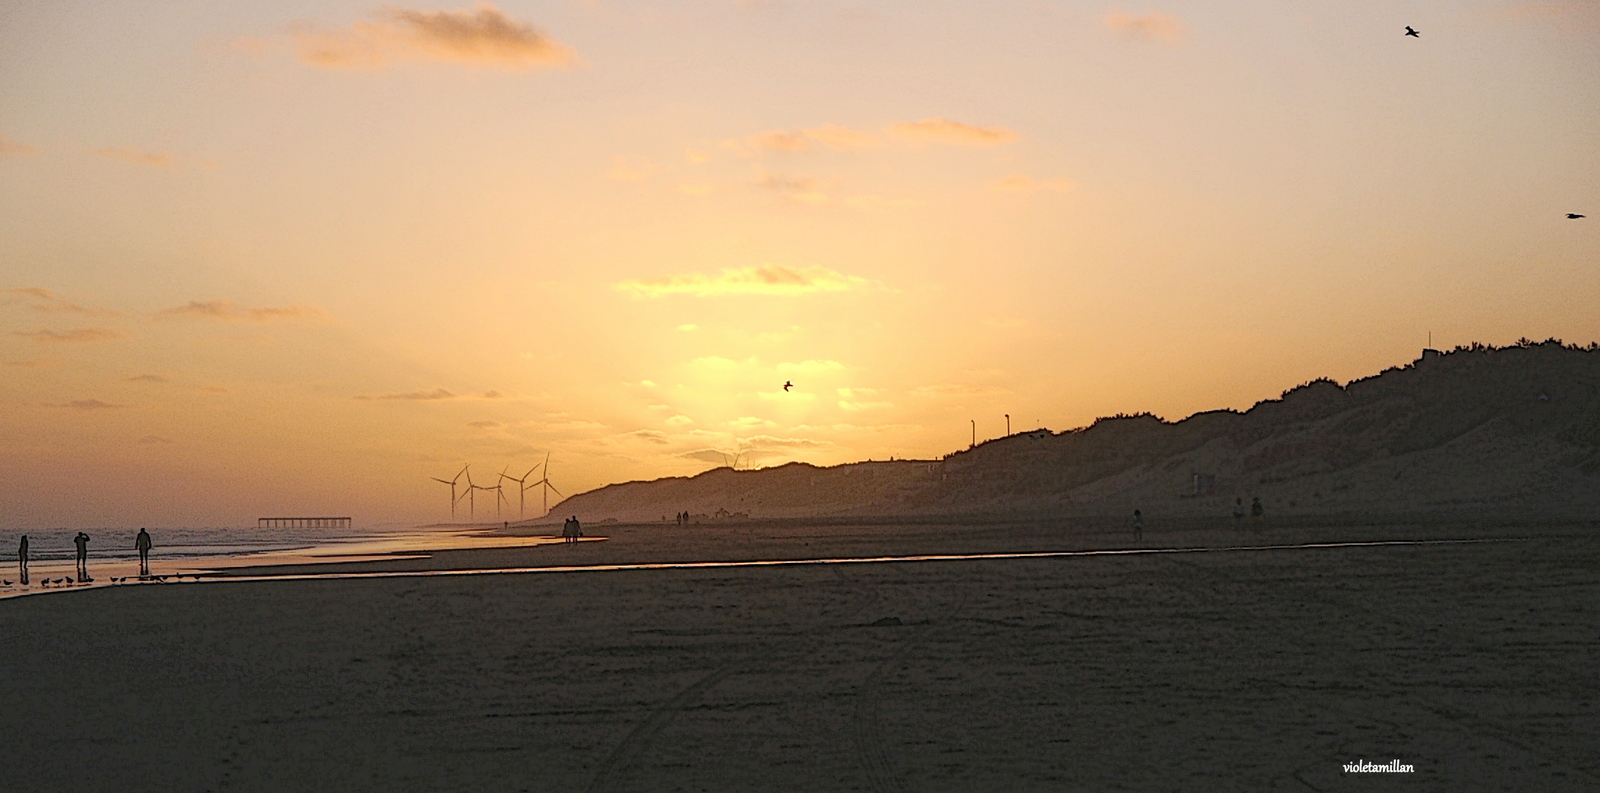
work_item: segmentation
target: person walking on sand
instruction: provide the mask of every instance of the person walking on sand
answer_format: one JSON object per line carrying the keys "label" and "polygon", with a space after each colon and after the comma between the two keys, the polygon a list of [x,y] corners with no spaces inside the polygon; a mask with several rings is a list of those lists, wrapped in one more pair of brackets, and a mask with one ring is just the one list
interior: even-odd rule
{"label": "person walking on sand", "polygon": [[81,531],[77,533],[74,539],[76,547],[76,556],[78,575],[80,581],[88,581],[92,580],[87,571],[87,546],[91,536]]}
{"label": "person walking on sand", "polygon": [[573,519],[570,517],[564,521],[562,536],[564,542],[569,543],[573,541]]}
{"label": "person walking on sand", "polygon": [[1258,527],[1260,526],[1264,517],[1264,508],[1259,497],[1253,497],[1250,510],[1253,524]]}
{"label": "person walking on sand", "polygon": [[140,577],[149,577],[149,553],[152,546],[151,538],[145,528],[141,527],[136,539],[136,549],[138,553],[140,562]]}
{"label": "person walking on sand", "polygon": [[1234,516],[1236,526],[1241,524],[1246,512],[1241,498],[1236,498],[1236,500],[1233,509],[1233,518]]}
{"label": "person walking on sand", "polygon": [[581,525],[579,520],[575,515],[571,517],[572,537],[572,541],[575,542],[582,537]]}
{"label": "person walking on sand", "polygon": [[1142,540],[1142,535],[1144,527],[1144,521],[1140,509],[1135,509],[1133,515],[1133,528],[1136,541]]}
{"label": "person walking on sand", "polygon": [[25,585],[29,584],[29,573],[28,569],[29,557],[29,539],[27,535],[22,535],[20,539],[18,554],[19,562],[19,571],[21,582]]}

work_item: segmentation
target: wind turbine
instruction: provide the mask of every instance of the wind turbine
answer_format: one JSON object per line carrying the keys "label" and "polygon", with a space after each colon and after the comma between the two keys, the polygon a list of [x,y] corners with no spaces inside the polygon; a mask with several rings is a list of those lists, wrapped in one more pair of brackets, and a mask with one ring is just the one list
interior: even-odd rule
{"label": "wind turbine", "polygon": [[551,484],[548,476],[549,472],[549,463],[550,455],[548,452],[546,460],[542,465],[544,469],[544,476],[538,481],[529,487],[537,487],[542,486],[544,489],[543,496],[544,514],[548,515],[549,510],[548,499],[549,492],[553,490],[564,499],[566,497],[562,493]]}
{"label": "wind turbine", "polygon": [[502,516],[501,509],[503,503],[509,503],[503,493],[503,481],[506,477],[506,472],[509,468],[509,463],[502,471],[497,480],[497,484],[492,488],[484,488],[496,491],[496,512],[497,520],[501,520]]}
{"label": "wind turbine", "polygon": [[533,467],[520,478],[511,477],[502,472],[501,476],[505,479],[519,483],[519,520],[524,519],[525,505],[525,494],[526,490],[538,486],[538,482],[531,485],[527,484],[527,479],[534,471],[539,469],[542,464]]}
{"label": "wind turbine", "polygon": [[455,521],[455,510],[458,499],[456,494],[457,482],[466,471],[466,465],[465,467],[450,480],[445,480],[435,477],[429,477],[434,481],[447,484],[451,487],[451,520]]}
{"label": "wind turbine", "polygon": [[479,489],[483,489],[473,483],[468,465],[468,467],[464,467],[463,472],[466,476],[468,485],[466,492],[462,496],[463,499],[469,499],[469,519],[475,522],[475,492]]}

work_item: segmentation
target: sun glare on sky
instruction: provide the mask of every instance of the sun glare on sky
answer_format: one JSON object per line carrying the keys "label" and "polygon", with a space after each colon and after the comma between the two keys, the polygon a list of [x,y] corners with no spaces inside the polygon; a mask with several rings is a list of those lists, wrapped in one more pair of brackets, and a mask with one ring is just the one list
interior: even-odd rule
{"label": "sun glare on sky", "polygon": [[1414,359],[1423,344],[1600,338],[1600,219],[1600,188],[1600,5],[1590,2],[1165,3],[727,0],[552,0],[467,4],[179,2],[159,5],[25,0],[7,5],[0,37],[0,505],[7,526],[238,524],[264,514],[356,514],[366,521],[448,519],[443,478],[469,463],[485,481],[551,459],[551,481],[568,495],[615,481],[697,473],[736,457],[743,467],[942,455],[1005,429],[1068,429],[1109,413],[1151,411],[1168,418],[1255,402],[1318,376],[1351,379]]}

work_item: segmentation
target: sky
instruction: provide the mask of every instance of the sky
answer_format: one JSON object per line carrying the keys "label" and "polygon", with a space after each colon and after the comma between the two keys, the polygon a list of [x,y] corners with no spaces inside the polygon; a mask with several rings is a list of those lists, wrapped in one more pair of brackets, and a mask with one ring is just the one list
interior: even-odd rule
{"label": "sky", "polygon": [[[451,520],[448,480],[468,464],[475,484],[491,486],[549,460],[549,483],[569,495],[613,482],[790,463],[938,457],[1008,431],[1085,426],[1099,416],[1150,411],[1173,421],[1198,411],[1246,407],[1318,376],[1347,381],[1416,359],[1422,347],[1554,337],[1585,344],[1600,333],[1600,2],[1170,2],[799,0],[508,0],[494,4],[10,0],[0,7],[0,526],[248,525],[264,515],[350,515],[363,525]],[[516,520],[520,485],[507,485],[508,507],[479,491],[475,518]],[[523,516],[541,514],[543,489],[530,489]]]}

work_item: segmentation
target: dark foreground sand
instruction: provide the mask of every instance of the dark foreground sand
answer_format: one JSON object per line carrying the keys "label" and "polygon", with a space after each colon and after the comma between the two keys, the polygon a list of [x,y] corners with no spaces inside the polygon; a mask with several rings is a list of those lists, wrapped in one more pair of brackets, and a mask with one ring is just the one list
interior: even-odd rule
{"label": "dark foreground sand", "polygon": [[[1588,533],[1507,528],[1500,535],[1547,535],[1527,541],[1468,544],[764,568],[518,574],[349,580],[191,583],[101,589],[0,601],[0,711],[5,735],[0,790],[468,790],[483,791],[864,790],[1600,790],[1600,544]],[[1342,764],[1358,760],[1411,763],[1415,774],[1342,774]],[[621,536],[568,553],[622,554]],[[894,552],[888,538],[860,548]]]}

